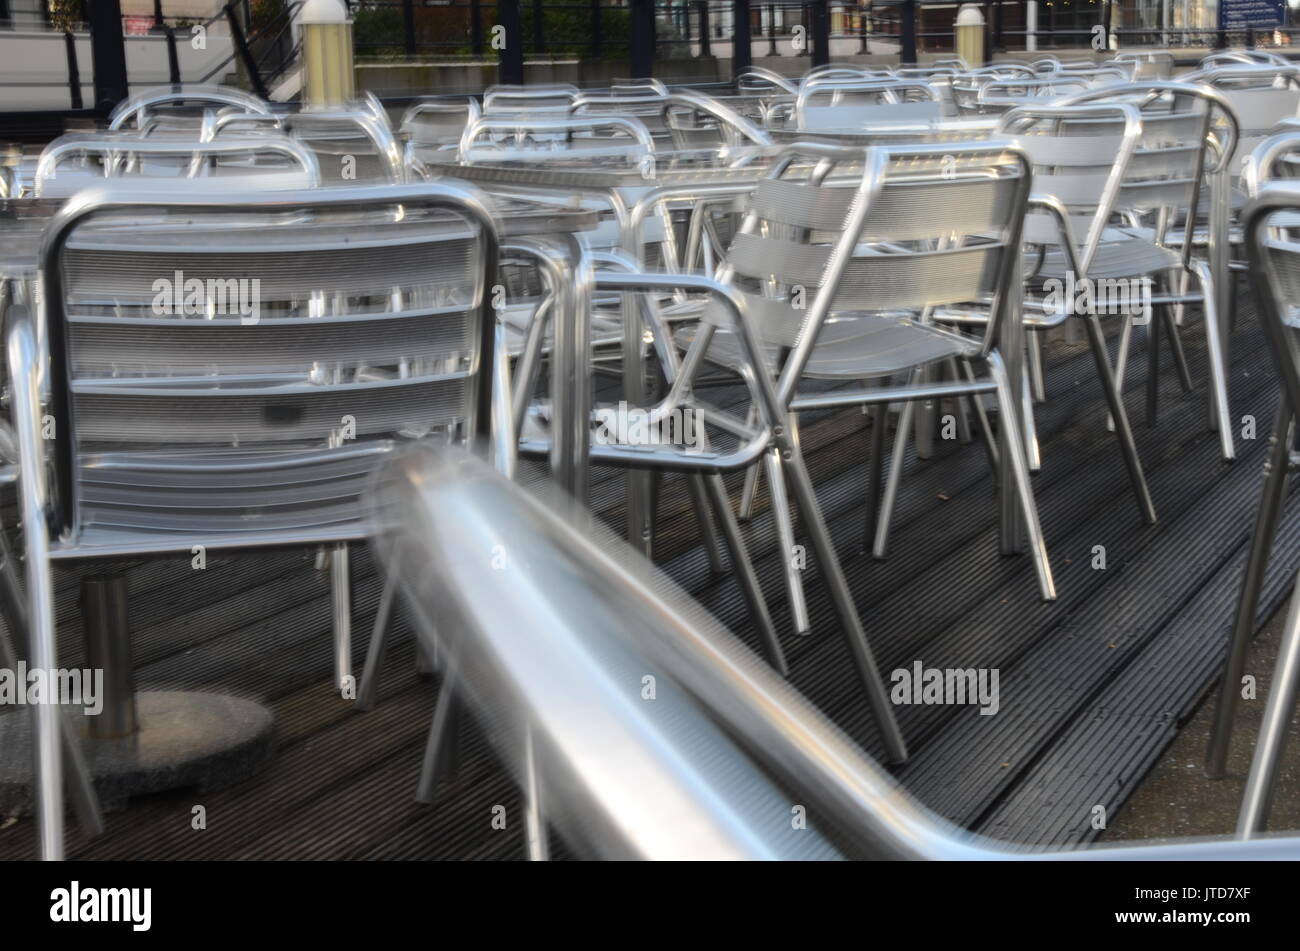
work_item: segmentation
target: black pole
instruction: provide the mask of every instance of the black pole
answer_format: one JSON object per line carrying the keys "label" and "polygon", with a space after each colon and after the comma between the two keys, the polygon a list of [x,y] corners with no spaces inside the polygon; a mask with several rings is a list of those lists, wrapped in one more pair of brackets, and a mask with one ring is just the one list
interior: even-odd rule
{"label": "black pole", "polygon": [[[269,94],[262,79],[258,65],[248,45],[243,28],[235,11],[235,6],[231,5],[226,7],[227,18],[230,25],[231,36],[237,52],[244,66],[254,92],[263,99],[269,99]],[[96,82],[98,86],[98,67],[96,62]],[[93,8],[98,10],[99,5],[95,4]]]}
{"label": "black pole", "polygon": [[752,65],[750,0],[733,0],[732,71],[734,77]]}
{"label": "black pole", "polygon": [[79,110],[83,108],[83,101],[74,33],[65,32],[64,37],[67,60],[69,89],[72,109]]}
{"label": "black pole", "polygon": [[859,7],[858,19],[861,47],[860,52],[865,55],[869,50],[868,39],[868,16],[865,8]]}
{"label": "black pole", "polygon": [[592,36],[591,47],[591,56],[596,59],[603,57],[604,53],[603,21],[602,10],[602,0],[592,0],[591,17],[591,32]]}
{"label": "black pole", "polygon": [[90,7],[90,26],[95,99],[94,108],[104,114],[108,113],[128,95],[128,82],[120,0],[96,0]]}
{"label": "black pole", "polygon": [[709,32],[709,11],[708,0],[697,0],[700,42],[700,57],[708,57],[712,56]]}
{"label": "black pole", "polygon": [[917,60],[917,7],[916,0],[904,0],[900,9],[901,26],[900,49],[900,61],[904,64],[915,64]]}
{"label": "black pole", "polygon": [[414,59],[416,55],[416,44],[415,21],[413,0],[402,0],[405,43],[405,53],[408,60]]}
{"label": "black pole", "polygon": [[653,0],[631,0],[631,70],[632,78],[648,78],[652,76],[653,67],[655,21]]}
{"label": "black pole", "polygon": [[522,85],[524,81],[522,21],[520,11],[520,0],[498,0],[498,24],[504,28],[504,47],[500,50],[499,69],[499,82],[504,85]]}
{"label": "black pole", "polygon": [[993,45],[994,51],[999,52],[1004,51],[1003,23],[1003,9],[1002,0],[995,0],[993,14]]}
{"label": "black pole", "polygon": [[174,85],[181,83],[180,71],[176,43],[176,38],[174,29],[167,27],[166,32],[169,72],[169,82]]}
{"label": "black pole", "polygon": [[817,0],[811,5],[812,21],[812,45],[811,49],[812,63],[813,67],[828,64],[830,60],[830,21],[829,0]]}
{"label": "black pole", "polygon": [[545,49],[545,36],[543,6],[541,0],[533,0],[532,7],[532,26],[534,54],[542,54]]}
{"label": "black pole", "polygon": [[482,25],[481,0],[471,0],[471,19],[470,24],[472,53],[476,56],[482,56],[484,51],[484,41]]}

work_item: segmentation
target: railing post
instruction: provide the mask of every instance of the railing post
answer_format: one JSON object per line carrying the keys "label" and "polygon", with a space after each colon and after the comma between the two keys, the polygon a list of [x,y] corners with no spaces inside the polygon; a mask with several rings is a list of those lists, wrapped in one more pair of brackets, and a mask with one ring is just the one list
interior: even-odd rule
{"label": "railing post", "polygon": [[72,32],[65,32],[64,37],[67,60],[69,89],[72,109],[79,110],[83,108],[83,100],[75,42],[75,38]]}
{"label": "railing post", "polygon": [[811,48],[812,66],[827,65],[830,60],[830,21],[829,0],[815,0],[811,5]]}
{"label": "railing post", "polygon": [[127,70],[120,0],[97,0],[90,7],[90,21],[92,60],[95,94],[94,108],[106,114],[128,94]]}
{"label": "railing post", "polygon": [[904,64],[917,64],[917,7],[916,0],[904,0],[900,9],[900,62]]}
{"label": "railing post", "polygon": [[869,51],[868,37],[869,27],[869,16],[865,9],[860,7],[858,14],[858,21],[860,37],[860,52],[866,55]]}
{"label": "railing post", "polygon": [[481,0],[471,0],[471,17],[470,22],[472,55],[482,56],[484,51],[484,43],[481,4]]}
{"label": "railing post", "polygon": [[778,56],[779,52],[776,39],[776,24],[775,5],[768,4],[768,18],[767,33],[769,45],[768,56]]}
{"label": "railing post", "polygon": [[[1003,8],[1001,0],[995,0],[993,12],[993,35],[992,39],[993,51],[998,52],[1004,51],[1003,22]],[[1109,9],[1108,4],[1105,9]]]}
{"label": "railing post", "polygon": [[700,42],[700,57],[711,57],[711,49],[709,31],[709,9],[708,0],[697,0],[696,6],[698,14],[698,18]]}
{"label": "railing post", "polygon": [[181,79],[176,42],[175,30],[167,26],[166,32],[169,72],[169,82],[174,85],[181,83]]}
{"label": "railing post", "polygon": [[524,81],[522,21],[520,10],[520,0],[498,0],[498,24],[504,28],[504,45],[500,51],[499,70],[499,82],[504,85],[522,85]]}
{"label": "railing post", "polygon": [[593,58],[598,59],[604,56],[603,18],[602,13],[602,0],[591,0],[591,31],[592,39],[591,46]]}
{"label": "railing post", "polygon": [[[232,5],[225,8],[230,28],[232,41],[248,75],[249,81],[254,93],[264,99],[269,99],[269,95],[262,80],[257,63],[248,45],[244,31],[235,12],[235,7]],[[98,68],[96,63],[96,84],[98,88]],[[99,5],[95,4],[92,8],[97,10]]]}
{"label": "railing post", "polygon": [[631,68],[632,78],[650,78],[653,73],[655,19],[654,0],[631,0]]}
{"label": "railing post", "polygon": [[533,34],[534,55],[541,55],[545,50],[545,35],[544,16],[542,0],[533,0],[532,6]]}
{"label": "railing post", "polygon": [[752,65],[750,0],[733,0],[732,61],[733,78]]}
{"label": "railing post", "polygon": [[417,49],[416,44],[414,7],[413,0],[402,0],[405,44],[405,53],[408,60],[413,60],[416,56]]}

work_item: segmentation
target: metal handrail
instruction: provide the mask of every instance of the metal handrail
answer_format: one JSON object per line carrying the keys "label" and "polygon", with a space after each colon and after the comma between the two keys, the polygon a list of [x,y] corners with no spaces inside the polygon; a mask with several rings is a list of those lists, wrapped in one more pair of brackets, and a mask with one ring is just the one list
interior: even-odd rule
{"label": "metal handrail", "polygon": [[[431,641],[436,621],[439,644],[507,766],[539,792],[549,821],[579,852],[605,858],[875,858],[971,860],[1300,859],[1300,837],[1129,844],[1061,851],[1019,850],[957,828],[911,798],[878,764],[668,579],[570,499],[527,492],[466,454],[424,447],[402,455],[387,467],[377,495],[375,522],[381,530],[379,549],[406,592],[421,637]],[[792,807],[805,806],[809,828],[792,830]],[[504,578],[512,596],[499,596]]]}

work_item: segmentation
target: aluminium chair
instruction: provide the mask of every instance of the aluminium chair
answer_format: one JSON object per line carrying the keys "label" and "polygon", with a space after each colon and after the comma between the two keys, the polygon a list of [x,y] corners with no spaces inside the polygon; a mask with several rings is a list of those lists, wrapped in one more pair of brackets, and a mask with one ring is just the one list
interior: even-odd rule
{"label": "aluminium chair", "polygon": [[[426,437],[479,444],[490,436],[497,328],[488,290],[496,282],[497,238],[490,203],[467,185],[440,183],[273,192],[91,190],[72,197],[48,226],[40,263],[48,338],[48,404],[41,405],[43,356],[29,318],[10,321],[8,351],[21,462],[20,481],[33,663],[56,667],[52,569],[57,561],[277,546],[336,546],[331,564],[335,685],[351,685],[351,611],[346,544],[369,537],[361,496],[375,464],[405,439]],[[38,711],[38,812],[45,857],[61,855],[62,804],[56,709]],[[203,285],[194,298],[159,311],[156,276],[180,271]],[[232,315],[230,282],[255,305]]]}
{"label": "aluminium chair", "polygon": [[[1296,311],[1300,296],[1300,184],[1293,181],[1265,181],[1242,213],[1243,231],[1250,264],[1250,275],[1258,296],[1260,316],[1280,381],[1280,395],[1270,442],[1271,448],[1229,646],[1207,761],[1208,772],[1216,779],[1224,774],[1235,710],[1260,594],[1286,497],[1288,477],[1297,464],[1295,419],[1300,400],[1300,343],[1297,339]],[[1300,603],[1293,589],[1258,736],[1239,811],[1236,833],[1241,840],[1256,837],[1265,830],[1289,727],[1300,693]]]}
{"label": "aluminium chair", "polygon": [[[1195,213],[1205,189],[1221,183],[1238,135],[1236,117],[1220,93],[1201,84],[1149,81],[1105,86],[1063,100],[1063,105],[1125,104],[1136,109],[1141,123],[1138,138],[1111,210],[1126,220],[1116,231],[1117,239],[1104,241],[1089,269],[1092,279],[1148,279],[1156,285],[1150,302],[1161,309],[1160,319],[1148,321],[1147,418],[1153,426],[1157,415],[1159,339],[1165,327],[1182,388],[1189,391],[1193,386],[1178,336],[1185,304],[1200,303],[1209,359],[1208,413],[1210,430],[1218,432],[1222,456],[1227,462],[1236,457],[1227,394],[1229,340],[1226,299],[1214,262],[1197,259],[1192,252]],[[1116,373],[1122,390],[1132,333],[1133,317],[1126,316],[1121,334]],[[1217,189],[1210,199],[1222,206],[1222,191]],[[1181,228],[1182,240],[1176,244],[1170,238]]]}
{"label": "aluminium chair", "polygon": [[[1004,407],[1002,439],[1012,449],[1000,455],[1003,477],[1014,487],[1029,530],[1031,555],[1043,598],[1055,598],[1055,589],[1028,480],[1028,471],[1007,377],[994,342],[1008,315],[1005,293],[1013,271],[1031,178],[1026,157],[1013,147],[992,143],[871,149],[803,144],[784,151],[758,186],[717,277],[743,288],[763,343],[766,369],[774,376],[788,428],[796,431],[799,411],[849,406],[876,406],[874,458],[869,465],[868,532],[880,504],[884,423],[890,403],[902,409],[916,400],[988,393]],[[979,339],[944,330],[928,323],[937,307],[959,308],[970,301],[996,314]],[[722,367],[741,367],[734,334],[714,333],[706,319],[699,334],[710,338],[709,349],[701,355],[692,336],[682,372],[701,359]],[[921,370],[951,360],[971,370],[964,379],[943,383],[924,382]],[[787,473],[777,455],[769,454],[764,466],[774,500],[784,499]],[[804,379],[865,384],[814,395],[799,395],[798,384]],[[779,539],[794,540],[789,507],[773,502]],[[786,579],[792,604],[802,603],[797,573],[787,564]],[[987,366],[988,376],[976,380],[973,366]],[[895,464],[901,464],[902,434],[895,446]],[[889,385],[891,376],[908,380],[905,385]],[[808,623],[795,612],[796,629]]]}

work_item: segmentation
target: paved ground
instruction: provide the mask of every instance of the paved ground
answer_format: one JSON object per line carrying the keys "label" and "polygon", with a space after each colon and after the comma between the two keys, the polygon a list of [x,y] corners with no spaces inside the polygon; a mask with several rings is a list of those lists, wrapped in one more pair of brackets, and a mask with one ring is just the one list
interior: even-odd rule
{"label": "paved ground", "polygon": [[[1286,609],[1277,612],[1253,644],[1246,671],[1258,679],[1258,692],[1255,701],[1241,701],[1226,778],[1218,781],[1207,779],[1203,766],[1214,713],[1215,697],[1207,699],[1122,810],[1115,816],[1104,838],[1108,840],[1200,836],[1232,833],[1268,693]],[[1300,830],[1300,712],[1293,714],[1269,828],[1275,830]]]}

